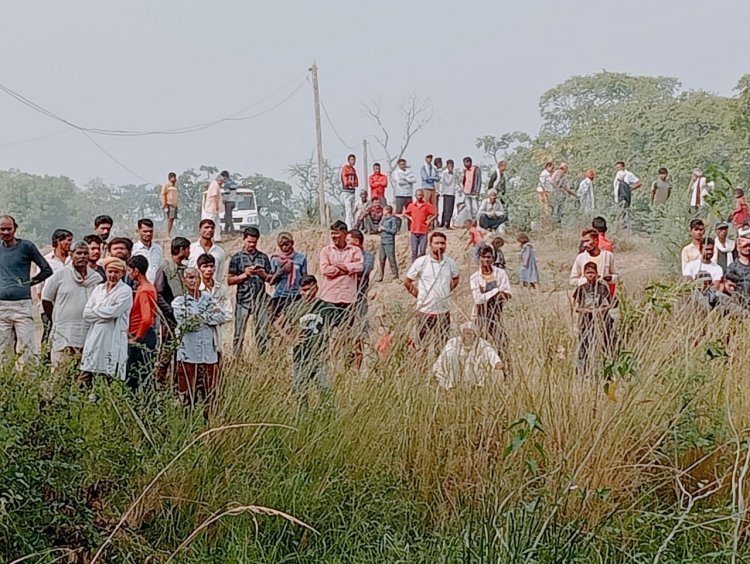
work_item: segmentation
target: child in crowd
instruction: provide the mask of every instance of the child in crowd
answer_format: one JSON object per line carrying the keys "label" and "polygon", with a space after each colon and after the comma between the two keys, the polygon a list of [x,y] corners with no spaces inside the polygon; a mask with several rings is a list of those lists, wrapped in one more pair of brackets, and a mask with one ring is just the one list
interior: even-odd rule
{"label": "child in crowd", "polygon": [[399,275],[398,264],[395,249],[395,236],[399,228],[399,223],[398,218],[393,215],[393,208],[390,204],[383,207],[383,216],[376,230],[380,233],[380,247],[379,254],[380,274],[377,281],[382,282],[384,278],[385,264],[387,259],[390,265],[392,275],[394,280],[398,281]]}
{"label": "child in crowd", "polygon": [[484,238],[477,226],[475,220],[467,219],[464,224],[465,227],[469,235],[469,241],[466,249],[471,251],[471,264],[478,264],[478,252],[480,247],[484,245]]}
{"label": "child in crowd", "polygon": [[750,215],[748,213],[748,206],[744,196],[744,190],[740,188],[734,189],[735,207],[732,212],[731,217],[731,221],[735,230],[737,230],[750,219]]}
{"label": "child in crowd", "polygon": [[498,236],[492,239],[492,247],[494,251],[495,256],[493,265],[504,270],[506,269],[506,261],[502,249],[504,245],[504,239]]}
{"label": "child in crowd", "polygon": [[522,233],[517,236],[517,242],[521,245],[520,275],[520,279],[524,287],[530,286],[533,290],[539,282],[539,276],[534,248],[527,234]]}
{"label": "child in crowd", "polygon": [[612,326],[610,293],[606,282],[598,277],[598,268],[596,263],[592,261],[585,264],[583,270],[586,282],[575,289],[573,296],[575,310],[578,315],[579,342],[578,353],[578,364],[579,374],[584,377],[592,377],[595,364],[609,349]]}

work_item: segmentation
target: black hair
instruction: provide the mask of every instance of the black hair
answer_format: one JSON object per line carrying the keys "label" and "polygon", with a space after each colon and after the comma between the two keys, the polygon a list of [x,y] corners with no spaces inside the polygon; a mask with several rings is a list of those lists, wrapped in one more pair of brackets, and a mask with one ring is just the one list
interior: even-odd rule
{"label": "black hair", "polygon": [[698,218],[693,218],[690,222],[689,226],[691,230],[696,228],[699,227],[705,227],[703,220]]}
{"label": "black hair", "polygon": [[130,258],[126,265],[132,269],[137,269],[140,273],[145,275],[147,271],[149,266],[148,259],[141,255],[137,255]]}
{"label": "black hair", "polygon": [[300,287],[302,287],[312,285],[317,285],[317,280],[315,276],[313,275],[304,275],[300,281]]}
{"label": "black hair", "polygon": [[183,237],[175,237],[171,242],[171,255],[174,256],[178,255],[180,251],[184,249],[189,248],[191,244],[189,240]]}
{"label": "black hair", "polygon": [[215,227],[216,227],[216,223],[212,219],[208,218],[203,218],[199,223],[199,229],[203,227],[202,226],[206,224],[210,224]]}
{"label": "black hair", "polygon": [[353,238],[357,240],[361,243],[364,242],[364,236],[361,230],[357,229],[351,229],[348,234]]}
{"label": "black hair", "polygon": [[64,229],[56,229],[52,235],[51,242],[53,247],[56,247],[59,242],[69,238],[73,239],[73,234],[71,231]]}
{"label": "black hair", "polygon": [[174,172],[170,172],[168,175],[168,179],[174,177],[175,179],[177,178],[177,174]]}
{"label": "black hair", "polygon": [[154,225],[153,221],[151,219],[147,218],[141,218],[143,219],[139,219],[137,223],[137,227],[140,229],[144,225],[148,227],[153,229]]}
{"label": "black hair", "polygon": [[484,245],[486,246],[481,246],[478,251],[478,256],[481,257],[486,256],[490,256],[495,257],[495,253],[492,247],[488,246]]}
{"label": "black hair", "polygon": [[668,172],[667,168],[663,167],[662,167],[658,169],[658,174],[668,174]]}
{"label": "black hair", "polygon": [[615,166],[620,165],[624,168],[625,166],[625,162],[623,161],[617,161],[615,164],[617,165]]}
{"label": "black hair", "polygon": [[104,242],[99,235],[93,234],[84,236],[83,241],[88,244],[95,243],[102,245],[104,244]]}
{"label": "black hair", "polygon": [[594,217],[591,224],[593,229],[600,233],[606,233],[607,229],[607,224],[606,219],[600,216],[596,216],[598,217]]}
{"label": "black hair", "polygon": [[94,223],[94,227],[98,227],[102,224],[107,224],[111,226],[114,224],[113,219],[108,215],[100,215],[95,217]]}
{"label": "black hair", "polygon": [[715,241],[714,238],[710,237],[706,237],[703,242],[704,246],[713,246],[715,245]]}
{"label": "black hair", "polygon": [[243,239],[250,237],[257,239],[261,238],[260,237],[260,233],[258,229],[254,227],[245,227],[247,228],[243,229],[242,234]]}
{"label": "black hair", "polygon": [[133,245],[133,241],[131,239],[123,237],[119,237],[112,239],[109,243],[109,248],[119,244],[123,244],[127,248],[128,252],[132,252]]}
{"label": "black hair", "polygon": [[204,253],[197,258],[196,264],[198,268],[206,264],[216,265],[216,261],[215,257],[207,253]]}
{"label": "black hair", "polygon": [[438,231],[434,231],[430,234],[429,238],[429,242],[432,242],[434,238],[439,237],[437,238],[441,238],[447,241],[447,237],[445,233]]}
{"label": "black hair", "polygon": [[354,158],[356,159],[356,155],[352,154],[349,154],[347,157],[347,161],[348,163],[349,159]]}
{"label": "black hair", "polygon": [[220,172],[219,176],[221,176],[228,180],[229,176],[229,172],[226,170],[224,170]]}
{"label": "black hair", "polygon": [[473,162],[472,158],[467,156],[463,158],[463,162],[470,161],[468,162]]}
{"label": "black hair", "polygon": [[348,227],[347,225],[344,221],[340,220],[339,219],[330,226],[330,230],[333,231],[344,232],[348,232]]}

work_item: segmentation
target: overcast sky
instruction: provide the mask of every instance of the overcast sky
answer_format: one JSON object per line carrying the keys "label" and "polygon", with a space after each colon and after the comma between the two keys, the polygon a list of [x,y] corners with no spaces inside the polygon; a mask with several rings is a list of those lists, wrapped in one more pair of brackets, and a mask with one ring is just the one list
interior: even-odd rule
{"label": "overcast sky", "polygon": [[[27,108],[0,92],[0,169],[16,168],[34,173],[69,176],[81,183],[97,176],[114,183],[161,182],[168,171],[210,164],[223,168],[286,179],[285,167],[310,156],[314,147],[313,93],[303,77],[314,58],[320,67],[321,96],[343,141],[361,153],[361,140],[375,130],[362,112],[362,102],[381,98],[395,134],[400,126],[394,107],[411,93],[431,98],[437,117],[413,144],[406,157],[418,164],[427,151],[454,159],[479,152],[473,146],[475,137],[520,129],[534,134],[539,127],[538,100],[542,93],[572,75],[593,73],[601,70],[678,77],[686,88],[700,88],[731,95],[739,77],[750,70],[746,60],[750,49],[750,3],[743,0],[695,1],[662,0],[615,2],[588,0],[565,3],[543,0],[507,2],[451,1],[270,0],[201,1],[197,0],[59,1],[4,0],[0,55],[1,83],[67,120],[86,127],[149,131],[183,127],[222,118],[267,98],[240,115],[250,115],[268,110],[301,86],[288,100],[259,118],[224,123],[196,133],[176,136],[121,137],[91,136],[138,176],[120,166],[75,130]],[[341,164],[349,151],[323,119],[325,154],[335,164]]]}

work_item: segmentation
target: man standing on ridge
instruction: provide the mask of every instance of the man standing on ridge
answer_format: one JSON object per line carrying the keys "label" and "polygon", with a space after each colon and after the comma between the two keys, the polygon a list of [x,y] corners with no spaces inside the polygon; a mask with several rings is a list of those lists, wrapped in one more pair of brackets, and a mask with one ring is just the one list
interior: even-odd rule
{"label": "man standing on ridge", "polygon": [[[397,161],[397,166],[391,174],[392,180],[392,185],[395,197],[395,216],[400,217],[407,205],[412,202],[413,194],[413,187],[416,182],[416,178],[412,171],[407,166],[407,161],[402,158]],[[399,232],[401,228],[401,220],[399,219]]]}
{"label": "man standing on ridge", "polygon": [[463,159],[464,169],[464,173],[462,185],[467,208],[471,219],[476,219],[479,205],[478,199],[481,191],[482,185],[481,170],[478,166],[474,165],[470,156]]}
{"label": "man standing on ridge", "polygon": [[372,200],[378,198],[383,205],[387,204],[385,195],[388,184],[388,177],[384,174],[381,173],[381,167],[380,163],[375,163],[373,166],[373,172],[368,179],[370,191],[370,199]]}
{"label": "man standing on ridge", "polygon": [[359,184],[357,173],[355,167],[357,157],[353,154],[349,154],[347,158],[347,163],[343,165],[340,175],[342,190],[342,195],[344,204],[345,220],[349,228],[354,228],[354,211],[355,195]]}
{"label": "man standing on ridge", "polygon": [[178,216],[179,195],[177,187],[177,174],[170,171],[167,182],[163,184],[160,195],[160,205],[165,214],[167,222],[167,235],[170,239],[174,223]]}
{"label": "man standing on ridge", "polygon": [[227,171],[222,171],[209,185],[204,195],[201,216],[202,220],[211,220],[214,226],[215,234],[214,241],[221,242],[221,230],[219,220],[220,212],[223,206],[221,191],[222,187],[229,176]]}
{"label": "man standing on ridge", "polygon": [[421,187],[424,192],[424,198],[426,202],[436,206],[437,202],[435,194],[436,183],[440,180],[435,167],[433,164],[433,154],[429,154],[425,156],[425,161],[420,169]]}

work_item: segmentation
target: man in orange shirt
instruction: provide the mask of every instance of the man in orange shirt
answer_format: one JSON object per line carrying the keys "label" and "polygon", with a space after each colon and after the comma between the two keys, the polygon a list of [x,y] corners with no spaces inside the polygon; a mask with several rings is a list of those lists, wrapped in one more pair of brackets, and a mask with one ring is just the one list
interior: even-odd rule
{"label": "man in orange shirt", "polygon": [[425,201],[424,192],[421,188],[415,192],[416,201],[408,204],[405,210],[404,215],[409,222],[409,228],[410,234],[412,263],[417,258],[426,255],[427,235],[433,222],[437,216],[437,210],[433,203]]}
{"label": "man in orange shirt", "polygon": [[598,245],[599,249],[611,252],[614,252],[614,244],[606,238],[607,226],[606,220],[602,217],[598,216],[592,220],[592,228],[598,232]]}
{"label": "man in orange shirt", "polygon": [[136,288],[133,304],[130,314],[128,333],[128,358],[126,380],[129,387],[134,390],[138,387],[140,381],[146,377],[153,366],[152,359],[157,341],[154,325],[156,317],[157,301],[156,289],[148,280],[146,273],[149,267],[148,261],[144,256],[136,255],[127,262],[128,273]]}
{"label": "man in orange shirt", "polygon": [[372,200],[378,198],[382,205],[386,205],[385,193],[388,185],[388,177],[381,173],[381,166],[378,162],[373,165],[373,173],[369,177],[370,199]]}

